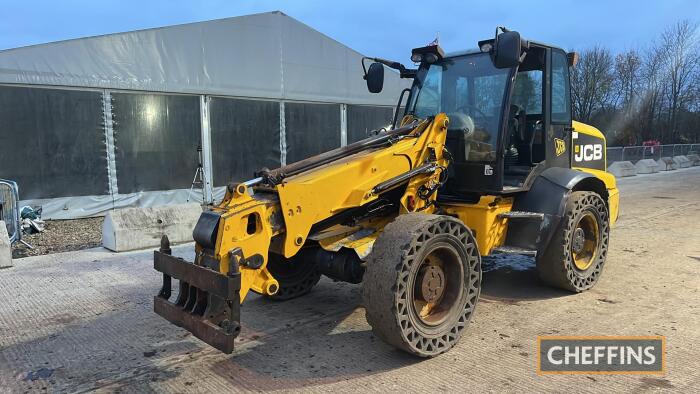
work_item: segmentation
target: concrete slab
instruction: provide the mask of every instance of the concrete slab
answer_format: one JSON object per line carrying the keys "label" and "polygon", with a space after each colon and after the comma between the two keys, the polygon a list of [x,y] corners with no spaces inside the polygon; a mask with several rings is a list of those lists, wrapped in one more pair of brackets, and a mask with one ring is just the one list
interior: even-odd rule
{"label": "concrete slab", "polygon": [[635,166],[631,162],[627,161],[617,161],[619,162],[614,162],[608,167],[607,171],[611,173],[617,177],[624,177],[633,176],[637,174]]}
{"label": "concrete slab", "polygon": [[118,252],[155,247],[159,246],[162,235],[167,235],[172,243],[192,242],[192,232],[202,211],[200,204],[180,204],[168,206],[148,208],[128,208],[111,211],[106,215],[103,227],[103,247]]}
{"label": "concrete slab", "polygon": [[651,159],[644,159],[638,161],[635,165],[636,170],[637,174],[646,174],[657,173],[659,170],[659,166],[655,160]]}
{"label": "concrete slab", "polygon": [[687,157],[683,155],[678,155],[680,156],[675,156],[674,155],[673,160],[678,168],[687,168],[691,166],[691,162]]}
{"label": "concrete slab", "polygon": [[677,168],[676,164],[675,163],[671,157],[661,157],[657,162],[660,171],[665,171],[676,170]]}
{"label": "concrete slab", "polygon": [[12,259],[11,245],[9,239],[9,235],[7,231],[6,225],[4,221],[0,220],[0,268],[7,268],[13,266]]}
{"label": "concrete slab", "polygon": [[689,154],[685,156],[690,160],[691,164],[691,166],[699,166],[700,164],[700,155],[696,154]]}

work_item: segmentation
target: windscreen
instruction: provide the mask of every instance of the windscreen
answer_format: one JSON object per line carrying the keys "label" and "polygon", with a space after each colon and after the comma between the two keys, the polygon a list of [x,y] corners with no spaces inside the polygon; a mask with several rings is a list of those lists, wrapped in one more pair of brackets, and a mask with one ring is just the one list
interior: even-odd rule
{"label": "windscreen", "polygon": [[503,112],[502,110],[510,69],[497,69],[493,64],[489,55],[484,52],[451,58],[447,58],[426,68],[421,68],[412,88],[411,101],[408,112],[422,119],[443,112],[450,118],[450,132],[462,132],[465,145],[465,159],[469,161],[491,161],[495,159],[499,127]]}

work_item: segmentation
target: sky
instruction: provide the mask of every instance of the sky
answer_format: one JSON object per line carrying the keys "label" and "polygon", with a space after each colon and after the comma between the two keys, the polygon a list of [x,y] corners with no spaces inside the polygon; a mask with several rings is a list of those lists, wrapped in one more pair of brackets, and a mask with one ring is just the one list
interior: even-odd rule
{"label": "sky", "polygon": [[183,0],[0,0],[0,50],[54,41],[200,21],[279,10],[365,55],[388,58],[407,63],[411,48],[426,45],[439,34],[440,44],[447,52],[475,48],[478,40],[492,37],[498,24],[521,33],[523,37],[559,46],[571,50],[579,50],[596,45],[603,45],[617,52],[646,46],[668,26],[682,19],[700,22],[700,0],[631,0],[483,1],[479,0],[445,1],[390,1],[371,0],[333,1],[309,0],[305,1]]}

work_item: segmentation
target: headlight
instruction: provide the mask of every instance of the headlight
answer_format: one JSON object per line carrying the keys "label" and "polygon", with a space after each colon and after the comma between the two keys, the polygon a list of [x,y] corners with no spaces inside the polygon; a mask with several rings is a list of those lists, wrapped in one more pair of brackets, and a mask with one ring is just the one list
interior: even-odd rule
{"label": "headlight", "polygon": [[415,63],[419,63],[421,62],[423,58],[422,54],[418,53],[413,53],[411,56],[411,61],[413,61]]}

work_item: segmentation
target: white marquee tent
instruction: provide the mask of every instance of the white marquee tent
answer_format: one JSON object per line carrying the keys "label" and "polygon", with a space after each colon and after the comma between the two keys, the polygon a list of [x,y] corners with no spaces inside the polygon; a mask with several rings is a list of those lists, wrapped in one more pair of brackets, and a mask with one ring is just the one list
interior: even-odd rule
{"label": "white marquee tent", "polygon": [[361,54],[282,13],[274,12],[64,41],[0,51],[0,177],[18,181],[23,202],[43,206],[46,218],[70,218],[98,215],[117,207],[155,205],[201,199],[202,195],[189,191],[198,163],[197,146],[202,146],[205,177],[204,196],[207,201],[221,195],[225,183],[248,179],[261,167],[273,168],[364,138],[370,130],[387,125],[393,116],[393,108],[401,90],[408,85],[396,73],[386,72],[385,90],[380,94],[369,94],[362,79]]}

